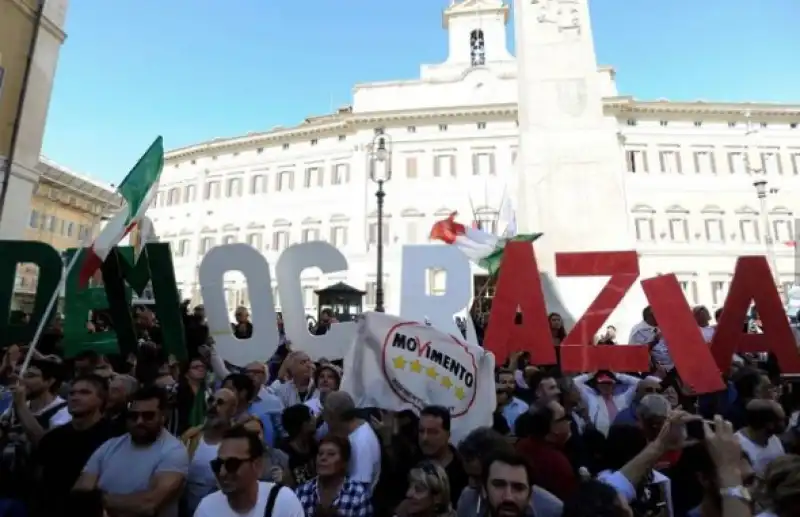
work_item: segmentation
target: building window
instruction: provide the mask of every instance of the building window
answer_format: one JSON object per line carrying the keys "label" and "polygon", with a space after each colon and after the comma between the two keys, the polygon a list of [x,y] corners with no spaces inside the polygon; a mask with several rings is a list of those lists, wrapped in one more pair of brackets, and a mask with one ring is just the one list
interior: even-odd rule
{"label": "building window", "polygon": [[187,185],[184,190],[184,198],[187,203],[196,201],[196,185]]}
{"label": "building window", "polygon": [[455,160],[453,155],[439,155],[434,157],[434,177],[441,177],[447,175],[454,177],[456,176]]}
{"label": "building window", "polygon": [[478,213],[474,222],[475,226],[480,230],[495,235],[497,234],[497,215],[489,213]]}
{"label": "building window", "polygon": [[416,133],[416,127],[414,126],[408,126],[407,128],[407,132],[410,133]]}
{"label": "building window", "polygon": [[187,256],[190,251],[190,241],[187,239],[181,239],[178,243],[177,256],[182,257]]}
{"label": "building window", "polygon": [[694,124],[695,127],[701,127],[702,125],[702,121],[695,121]]}
{"label": "building window", "polygon": [[416,244],[418,241],[418,223],[415,221],[410,221],[406,223],[406,237],[405,242],[408,244]]}
{"label": "building window", "polygon": [[167,201],[167,205],[170,206],[180,203],[180,190],[177,188],[171,188],[168,192]]}
{"label": "building window", "polygon": [[315,304],[316,299],[315,287],[311,286],[303,286],[302,289],[304,304],[305,308],[308,309],[315,307],[316,303]]}
{"label": "building window", "polygon": [[448,129],[448,125],[446,124],[439,124],[439,131],[447,131]]}
{"label": "building window", "polygon": [[309,188],[313,186],[323,186],[323,181],[322,168],[317,166],[306,168],[305,172],[304,181],[304,187]]}
{"label": "building window", "polygon": [[473,175],[495,175],[495,162],[494,155],[490,153],[474,153],[472,159],[473,171]]}
{"label": "building window", "polygon": [[338,137],[338,141],[345,141],[346,139],[346,135],[339,135]]}
{"label": "building window", "polygon": [[282,145],[282,150],[287,150],[289,149],[290,145],[289,143],[285,143],[283,144]]}
{"label": "building window", "polygon": [[214,247],[214,238],[210,237],[203,237],[200,242],[200,254],[205,255],[208,251]]}
{"label": "building window", "polygon": [[486,129],[486,122],[478,122],[477,124],[477,128],[478,130],[482,130]]}
{"label": "building window", "polygon": [[791,158],[792,165],[793,169],[793,174],[796,175],[800,175],[800,153],[794,153]]}
{"label": "building window", "polygon": [[667,127],[668,125],[668,121],[666,120],[661,120],[660,122],[660,126],[663,127]]}
{"label": "building window", "polygon": [[262,246],[262,235],[259,233],[249,233],[246,238],[247,244],[258,250],[260,250]]}
{"label": "building window", "polygon": [[635,126],[637,125],[637,121],[634,119],[628,119],[627,121],[627,125],[630,126]]}
{"label": "building window", "polygon": [[316,146],[318,143],[318,139],[313,139],[310,141],[310,145],[312,146]]}
{"label": "building window", "polygon": [[230,198],[242,196],[242,178],[232,178],[227,181],[226,190],[226,197]]}
{"label": "building window", "polygon": [[377,282],[368,282],[365,289],[366,293],[365,297],[367,306],[374,306],[376,302]]}
{"label": "building window", "polygon": [[781,243],[790,243],[795,240],[792,228],[792,224],[790,220],[783,218],[772,220],[772,235],[774,238],[774,242]]}
{"label": "building window", "polygon": [[446,291],[447,272],[443,269],[428,269],[426,277],[426,295],[431,296],[443,296]]}
{"label": "building window", "polygon": [[746,166],[745,153],[737,151],[735,152],[729,152],[728,155],[729,169],[732,174],[742,174],[747,172]]}
{"label": "building window", "polygon": [[228,235],[224,236],[222,241],[223,245],[228,244],[233,244],[237,242],[237,240],[236,236],[232,235]]}
{"label": "building window", "polygon": [[39,225],[39,218],[40,216],[38,211],[34,210],[32,210],[30,216],[29,226],[32,228],[37,228]]}
{"label": "building window", "polygon": [[694,280],[687,280],[679,279],[678,282],[685,296],[687,301],[690,305],[694,305],[698,304],[698,297],[697,282]]}
{"label": "building window", "polygon": [[[376,245],[378,241],[378,226],[377,222],[371,222],[368,227],[368,245]],[[389,226],[388,222],[383,222],[383,229],[382,238],[384,246],[389,244]]]}
{"label": "building window", "polygon": [[716,174],[715,162],[713,152],[710,150],[705,150],[701,151],[697,151],[693,152],[695,169],[696,173],[701,174]]}
{"label": "building window", "polygon": [[301,239],[303,243],[311,242],[320,240],[320,233],[319,229],[313,228],[307,228],[302,230]]}
{"label": "building window", "polygon": [[485,41],[483,30],[477,29],[470,32],[470,49],[471,63],[472,67],[485,65],[486,60]]}
{"label": "building window", "polygon": [[417,157],[413,156],[408,156],[405,161],[406,169],[406,174],[407,178],[412,179],[417,178]]}
{"label": "building window", "polygon": [[220,190],[221,186],[219,181],[210,181],[205,184],[204,195],[204,200],[216,199],[220,199]]}
{"label": "building window", "polygon": [[731,128],[735,128],[737,125],[737,123],[735,122],[728,122],[728,127]]}
{"label": "building window", "polygon": [[628,172],[635,173],[648,173],[647,154],[646,150],[628,150],[626,153],[626,159],[628,168]]}
{"label": "building window", "polygon": [[729,287],[729,281],[716,280],[711,282],[711,287],[712,301],[714,306],[723,306]]}
{"label": "building window", "polygon": [[347,245],[347,227],[343,226],[333,226],[330,231],[331,237],[331,244],[336,247],[343,247]]}
{"label": "building window", "polygon": [[260,194],[266,192],[266,176],[259,174],[252,177],[250,183],[250,194]]}
{"label": "building window", "polygon": [[331,185],[338,185],[348,183],[349,179],[349,164],[334,164],[332,168],[332,176]]}
{"label": "building window", "polygon": [[689,227],[687,219],[682,216],[674,216],[669,218],[668,224],[669,226],[669,232],[670,240],[674,242],[688,242],[689,238]]}
{"label": "building window", "polygon": [[742,242],[751,244],[760,242],[760,234],[757,219],[743,218],[739,222],[739,226]]}
{"label": "building window", "polygon": [[376,127],[378,128],[374,128],[374,134],[377,135],[383,135],[384,133],[384,128],[382,127]]}
{"label": "building window", "polygon": [[284,230],[280,230],[273,233],[273,239],[272,246],[273,250],[277,251],[281,251],[288,247],[289,243],[289,232]]}
{"label": "building window", "polygon": [[637,241],[646,242],[655,242],[655,227],[653,217],[643,215],[634,219],[636,236]]}
{"label": "building window", "polygon": [[66,233],[67,237],[71,238],[74,234],[74,223],[72,222],[68,222],[67,225],[66,229]]}
{"label": "building window", "polygon": [[276,190],[280,192],[281,191],[293,190],[293,171],[280,171],[277,175],[277,179]]}
{"label": "building window", "polygon": [[779,156],[777,152],[762,152],[761,155],[762,168],[766,174],[782,174],[782,170],[780,164]]}
{"label": "building window", "polygon": [[669,174],[682,174],[680,156],[678,150],[671,150],[669,151],[660,151],[659,156],[660,158],[661,172]]}
{"label": "building window", "polygon": [[704,223],[705,235],[708,242],[713,243],[725,243],[724,228],[724,224],[722,218],[705,218]]}

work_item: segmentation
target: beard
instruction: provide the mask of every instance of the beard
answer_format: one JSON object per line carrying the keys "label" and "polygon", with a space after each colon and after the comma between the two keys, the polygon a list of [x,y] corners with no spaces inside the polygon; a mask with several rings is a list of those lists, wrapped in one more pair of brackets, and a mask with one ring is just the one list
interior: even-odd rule
{"label": "beard", "polygon": [[515,504],[510,502],[504,502],[496,507],[490,504],[489,507],[489,512],[491,517],[522,517],[525,513],[526,508],[521,508]]}

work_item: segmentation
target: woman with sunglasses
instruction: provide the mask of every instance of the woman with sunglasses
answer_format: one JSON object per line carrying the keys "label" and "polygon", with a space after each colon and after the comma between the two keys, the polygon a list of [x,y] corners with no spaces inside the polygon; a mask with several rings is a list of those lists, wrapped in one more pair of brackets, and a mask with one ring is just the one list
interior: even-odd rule
{"label": "woman with sunglasses", "polygon": [[317,477],[297,487],[296,492],[305,512],[306,517],[372,517],[373,511],[370,492],[365,484],[352,481],[346,475],[351,452],[349,439],[327,434],[320,442],[316,460]]}
{"label": "woman with sunglasses", "polygon": [[456,514],[451,504],[450,485],[446,472],[439,466],[429,461],[423,461],[409,471],[408,479],[409,485],[405,499],[398,507],[395,512],[395,517],[455,517]]}

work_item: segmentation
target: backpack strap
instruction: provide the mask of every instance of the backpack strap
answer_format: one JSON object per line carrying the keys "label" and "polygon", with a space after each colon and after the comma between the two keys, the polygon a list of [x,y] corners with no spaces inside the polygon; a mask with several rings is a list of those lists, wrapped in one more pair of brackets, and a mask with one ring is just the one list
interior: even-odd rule
{"label": "backpack strap", "polygon": [[265,509],[264,517],[272,517],[272,515],[276,501],[280,491],[283,487],[282,485],[275,483],[272,487],[270,491]]}
{"label": "backpack strap", "polygon": [[43,412],[35,416],[35,418],[44,429],[47,430],[49,429],[49,423],[50,419],[60,411],[67,406],[67,402],[62,402],[57,404]]}

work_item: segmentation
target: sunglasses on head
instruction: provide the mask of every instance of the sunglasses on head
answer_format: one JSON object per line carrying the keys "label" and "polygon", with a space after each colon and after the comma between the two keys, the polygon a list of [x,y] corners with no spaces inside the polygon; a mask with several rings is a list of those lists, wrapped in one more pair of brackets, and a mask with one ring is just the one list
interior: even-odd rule
{"label": "sunglasses on head", "polygon": [[236,458],[238,457],[222,458],[218,457],[210,461],[210,467],[215,474],[219,474],[224,465],[226,472],[236,472],[244,464],[253,460],[253,458]]}

